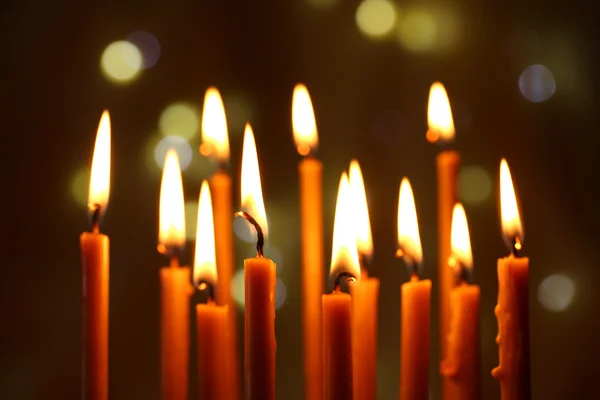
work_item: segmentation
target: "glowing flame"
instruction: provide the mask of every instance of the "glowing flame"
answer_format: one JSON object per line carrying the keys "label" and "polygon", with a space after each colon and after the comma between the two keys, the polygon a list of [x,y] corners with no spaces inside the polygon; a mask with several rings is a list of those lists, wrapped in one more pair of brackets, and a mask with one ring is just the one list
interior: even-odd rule
{"label": "glowing flame", "polygon": [[306,86],[298,83],[294,89],[292,103],[292,121],[294,138],[298,151],[301,155],[307,155],[312,150],[318,148],[318,140],[316,124],[314,113],[310,96]]}
{"label": "glowing flame", "polygon": [[215,248],[215,242],[213,214],[210,189],[207,181],[203,181],[201,187],[199,199],[195,249],[195,257],[193,275],[194,283],[197,287],[203,281],[209,283],[214,286],[217,282],[217,274]]}
{"label": "glowing flame", "polygon": [[206,91],[202,116],[202,124],[201,128],[202,134],[202,144],[200,148],[201,154],[207,156],[214,155],[220,162],[228,162],[230,155],[229,142],[225,112],[222,100],[219,92],[215,87],[210,87]]}
{"label": "glowing flame", "polygon": [[100,207],[100,215],[103,215],[107,207],[110,189],[111,137],[110,117],[108,111],[105,110],[101,117],[97,132],[92,162],[88,200],[89,209],[94,210],[96,205]]}
{"label": "glowing flame", "polygon": [[332,252],[332,258],[330,270],[330,276],[334,278],[345,271],[358,279],[360,278],[360,269],[357,252],[355,231],[353,225],[353,213],[352,204],[350,198],[350,188],[347,174],[344,172],[341,177],[335,211]]}
{"label": "glowing flame", "polygon": [[439,82],[434,82],[430,88],[428,108],[428,125],[427,140],[433,143],[439,141],[448,142],[453,140],[455,135],[455,131],[452,114],[448,97],[444,86]]}
{"label": "glowing flame", "polygon": [[473,265],[473,261],[470,240],[470,235],[465,210],[461,203],[457,203],[454,207],[452,216],[451,235],[451,249],[452,259],[450,263],[452,267],[457,266],[452,264],[457,261],[463,268],[472,269]]}
{"label": "glowing flame", "polygon": [[177,154],[174,149],[170,149],[166,154],[161,182],[159,212],[159,251],[163,254],[174,248],[183,247],[186,239],[185,232],[184,199],[181,173]]}
{"label": "glowing flame", "polygon": [[512,248],[513,244],[513,240],[518,239],[519,241],[516,245],[518,251],[523,239],[524,234],[520,216],[519,209],[511,175],[508,165],[505,159],[502,159],[500,166],[500,201],[502,230],[508,246]]}
{"label": "glowing flame", "polygon": [[404,256],[409,263],[421,263],[423,258],[416,209],[412,188],[408,179],[403,177],[400,187],[397,226],[398,230],[398,244]]}
{"label": "glowing flame", "polygon": [[372,238],[367,201],[363,179],[359,163],[355,159],[350,162],[349,175],[349,189],[350,195],[349,199],[352,203],[354,211],[352,214],[353,216],[357,248],[360,255],[368,257],[372,257],[373,247]]}
{"label": "glowing flame", "polygon": [[268,228],[261,186],[261,181],[255,141],[252,129],[250,125],[246,123],[243,145],[241,173],[241,200],[242,208],[255,219],[262,229],[265,239],[268,237]]}

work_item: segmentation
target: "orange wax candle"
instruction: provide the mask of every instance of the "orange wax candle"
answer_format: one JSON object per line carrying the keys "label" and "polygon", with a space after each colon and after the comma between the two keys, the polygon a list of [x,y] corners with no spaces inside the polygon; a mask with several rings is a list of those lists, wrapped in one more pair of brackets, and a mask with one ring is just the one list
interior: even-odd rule
{"label": "orange wax candle", "polygon": [[106,208],[108,202],[110,178],[110,121],[108,111],[103,112],[98,129],[93,157],[90,182],[88,207],[92,218],[93,232],[83,232],[80,239],[82,261],[83,337],[83,380],[82,397],[89,400],[108,400],[108,333],[109,311],[109,237],[99,232],[99,220]]}

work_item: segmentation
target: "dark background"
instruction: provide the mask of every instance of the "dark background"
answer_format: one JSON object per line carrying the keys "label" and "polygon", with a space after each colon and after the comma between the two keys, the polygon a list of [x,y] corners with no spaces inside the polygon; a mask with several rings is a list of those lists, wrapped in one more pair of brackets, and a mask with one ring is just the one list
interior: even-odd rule
{"label": "dark background", "polygon": [[[361,34],[354,19],[358,1],[339,1],[330,7],[316,7],[305,0],[237,2],[230,1],[150,0],[142,3],[124,2],[11,1],[3,3],[2,107],[4,200],[3,241],[0,397],[4,399],[77,399],[80,393],[81,295],[78,235],[87,228],[85,207],[74,200],[72,185],[77,171],[89,166],[98,121],[103,108],[111,111],[113,139],[111,203],[101,228],[111,237],[110,391],[112,399],[159,399],[159,305],[158,268],[166,262],[156,251],[159,169],[147,156],[162,110],[173,101],[187,101],[200,107],[206,87],[216,85],[222,92],[228,114],[237,204],[241,135],[245,119],[251,120],[256,136],[272,244],[282,253],[280,277],[288,289],[284,306],[276,312],[278,398],[302,399],[302,383],[297,160],[289,121],[293,84],[305,81],[312,95],[320,137],[319,157],[324,161],[326,262],[329,266],[333,212],[339,175],[353,156],[361,162],[368,194],[376,250],[371,274],[381,278],[379,345],[379,399],[397,398],[399,375],[399,287],[408,277],[403,263],[395,259],[397,198],[400,178],[410,176],[415,192],[425,258],[424,275],[436,281],[435,155],[439,149],[425,141],[427,94],[433,80],[443,81],[449,93],[457,128],[456,148],[461,151],[464,166],[480,166],[491,176],[492,192],[474,205],[466,202],[475,262],[474,281],[481,286],[482,379],[485,399],[499,399],[499,387],[489,374],[497,362],[495,306],[497,293],[496,258],[508,254],[500,235],[497,198],[497,173],[500,157],[507,157],[520,198],[526,233],[524,253],[531,257],[530,304],[533,399],[584,399],[597,397],[598,345],[597,300],[599,217],[596,193],[599,140],[597,110],[597,16],[588,3],[549,1],[514,2],[479,1],[397,2],[400,18],[417,4],[426,10],[451,10],[460,34],[455,42],[424,52],[407,51],[394,37],[375,41]],[[153,33],[161,44],[160,61],[127,86],[115,86],[102,76],[99,66],[102,50],[110,43],[141,29]],[[521,95],[518,83],[521,72],[531,64],[545,64],[553,74],[557,89],[548,101],[534,104]],[[574,295],[564,312],[549,311],[538,299],[540,284],[551,274],[563,274],[574,286]],[[193,142],[195,164],[183,173],[187,200],[196,201],[201,179],[211,173],[196,151],[197,135]],[[432,399],[439,399],[437,361],[431,357]],[[252,246],[237,240],[239,265]],[[564,298],[564,285],[550,286],[550,297]],[[437,327],[437,300],[434,296],[433,328]],[[437,353],[437,333],[432,332],[432,350]]]}

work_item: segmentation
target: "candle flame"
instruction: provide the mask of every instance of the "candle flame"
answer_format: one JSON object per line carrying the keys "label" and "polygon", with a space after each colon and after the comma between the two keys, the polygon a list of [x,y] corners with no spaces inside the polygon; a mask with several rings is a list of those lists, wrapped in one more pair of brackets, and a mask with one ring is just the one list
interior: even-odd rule
{"label": "candle flame", "polygon": [[90,180],[88,200],[88,208],[92,213],[98,206],[100,210],[100,216],[104,214],[108,203],[110,188],[111,150],[111,130],[109,113],[106,109],[102,114],[98,128],[93,155]]}
{"label": "candle flame", "polygon": [[455,131],[452,113],[447,93],[442,83],[436,82],[431,85],[429,96],[428,109],[428,125],[427,140],[433,143],[440,141],[443,142],[449,142],[453,140],[455,135]]}
{"label": "candle flame", "polygon": [[185,244],[185,231],[184,200],[182,180],[178,157],[175,149],[171,149],[167,152],[164,164],[160,191],[159,214],[159,252],[164,254],[177,248],[182,248]]}
{"label": "candle flame", "polygon": [[350,195],[349,199],[352,203],[354,211],[353,216],[357,247],[359,255],[369,258],[373,255],[373,246],[368,207],[362,173],[358,161],[352,160],[350,164],[349,173],[349,189]]}
{"label": "candle flame", "polygon": [[193,273],[194,283],[197,287],[203,281],[215,286],[217,282],[217,273],[215,247],[215,240],[213,214],[211,199],[211,193],[208,183],[205,179],[202,183],[199,198],[197,226],[196,235],[194,268]]}
{"label": "candle flame", "polygon": [[335,211],[333,235],[332,256],[330,271],[330,276],[334,278],[343,273],[349,273],[357,279],[361,278],[356,243],[356,238],[353,227],[353,213],[348,175],[343,171],[339,185],[338,194]]}
{"label": "candle flame", "polygon": [[200,148],[200,154],[207,156],[213,155],[221,162],[228,162],[230,155],[229,142],[226,117],[222,99],[218,89],[211,87],[207,89],[205,96],[202,117],[202,124],[201,128],[202,134],[202,144]]}
{"label": "candle flame", "polygon": [[304,156],[309,154],[310,152],[318,147],[318,140],[316,124],[312,102],[308,90],[304,84],[297,84],[294,89],[292,103],[292,120],[294,139],[299,153]]}
{"label": "candle flame", "polygon": [[241,175],[241,200],[242,208],[255,219],[263,231],[265,239],[268,237],[268,227],[261,186],[261,182],[256,145],[253,132],[250,125],[246,123],[243,145]]}
{"label": "candle flame", "polygon": [[[500,204],[502,229],[505,241],[512,250],[514,240],[518,238],[518,243],[515,245],[520,247],[524,234],[519,212],[519,208],[513,183],[509,167],[506,160],[503,158],[500,165]],[[515,249],[520,251],[520,248]]]}
{"label": "candle flame", "polygon": [[454,207],[452,216],[451,233],[451,249],[452,259],[449,266],[454,267],[455,263],[458,262],[461,266],[470,270],[473,266],[473,262],[469,230],[465,210],[461,203],[457,203]]}
{"label": "candle flame", "polygon": [[397,225],[398,233],[398,245],[408,263],[421,263],[423,258],[417,215],[414,197],[411,185],[407,178],[403,178],[400,187]]}

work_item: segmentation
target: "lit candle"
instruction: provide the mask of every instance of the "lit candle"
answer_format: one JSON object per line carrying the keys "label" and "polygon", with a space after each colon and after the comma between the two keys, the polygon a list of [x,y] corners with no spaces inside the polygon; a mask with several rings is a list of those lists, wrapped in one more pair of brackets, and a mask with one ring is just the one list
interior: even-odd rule
{"label": "lit candle", "polygon": [[275,319],[275,304],[276,266],[273,261],[263,256],[263,249],[264,241],[268,234],[268,229],[265,209],[263,201],[259,168],[256,146],[251,126],[247,124],[245,129],[242,158],[241,189],[242,207],[245,211],[236,213],[249,221],[255,227],[257,242],[257,257],[244,259],[245,295],[245,391],[247,400],[275,400],[275,390],[276,340],[274,327]]}
{"label": "lit candle", "polygon": [[161,269],[160,273],[161,283],[161,312],[162,398],[166,400],[182,400],[188,398],[189,320],[189,297],[192,291],[189,267],[180,266],[178,256],[185,244],[185,232],[184,199],[180,168],[177,153],[171,148],[167,153],[165,160],[160,191],[158,252],[170,257],[170,265]]}
{"label": "lit candle", "polygon": [[227,352],[224,356],[227,360],[227,374],[230,392],[228,399],[233,400],[237,399],[239,394],[238,383],[237,318],[236,309],[231,292],[231,281],[233,276],[235,255],[233,246],[232,225],[233,212],[232,205],[232,182],[227,170],[230,155],[226,116],[219,90],[212,87],[206,91],[202,116],[202,144],[199,151],[204,155],[215,158],[219,163],[219,169],[210,179],[211,190],[214,197],[214,232],[218,245],[216,249],[217,268],[220,284],[215,288],[216,300],[217,305],[228,305],[228,316],[229,342],[226,348]]}
{"label": "lit candle", "polygon": [[108,330],[109,308],[109,237],[99,232],[99,222],[108,204],[110,180],[110,159],[111,135],[110,120],[108,111],[104,111],[100,121],[97,133],[91,169],[88,206],[92,224],[92,232],[84,232],[80,238],[82,260],[83,312],[83,398],[89,400],[108,400]]}
{"label": "lit candle", "polygon": [[529,399],[531,395],[530,382],[528,294],[529,258],[517,256],[522,249],[523,231],[518,204],[509,168],[506,160],[502,159],[500,167],[500,199],[502,228],[505,241],[511,250],[510,256],[498,260],[498,303],[495,310],[498,322],[498,334],[496,340],[499,346],[499,365],[492,371],[492,375],[500,382],[502,400],[520,400]]}
{"label": "lit candle", "polygon": [[312,155],[318,145],[318,139],[315,118],[309,93],[305,85],[297,84],[294,90],[292,104],[292,122],[295,142],[299,153],[306,157],[298,164],[300,184],[301,249],[302,253],[302,305],[304,356],[305,399],[318,400],[323,396],[322,381],[321,300],[323,289],[324,260],[323,247],[322,177],[322,163]]}
{"label": "lit candle", "polygon": [[449,298],[450,304],[450,329],[448,337],[447,354],[445,359],[441,364],[441,374],[448,379],[448,391],[444,393],[444,400],[476,400],[481,398],[480,387],[479,323],[480,287],[470,283],[473,265],[469,231],[465,212],[462,204],[456,204],[453,211],[451,236],[452,254],[449,260],[449,265],[458,277],[459,284],[451,290]]}
{"label": "lit candle", "polygon": [[323,350],[324,386],[324,399],[329,400],[347,400],[353,398],[353,372],[351,322],[351,296],[341,291],[340,285],[343,278],[347,278],[350,282],[360,279],[360,270],[356,245],[356,235],[352,225],[353,211],[350,199],[350,191],[348,177],[344,171],[340,181],[335,212],[330,276],[334,281],[333,293],[322,295]]}
{"label": "lit candle", "polygon": [[194,285],[199,291],[206,292],[206,303],[196,305],[198,368],[198,391],[200,399],[211,400],[230,400],[231,384],[228,378],[226,367],[227,360],[224,356],[228,344],[229,330],[227,323],[228,306],[216,305],[214,301],[218,278],[215,250],[215,239],[211,195],[208,182],[203,181],[200,192],[199,200],[193,278]]}
{"label": "lit candle", "polygon": [[428,377],[430,346],[430,312],[431,280],[419,280],[419,268],[423,258],[415,203],[412,189],[408,179],[403,178],[400,186],[398,216],[398,255],[403,257],[409,269],[411,276],[410,282],[402,283],[401,290],[401,355],[400,400],[425,400],[429,399]]}
{"label": "lit candle", "polygon": [[368,276],[367,269],[372,256],[373,248],[368,208],[364,184],[360,166],[356,160],[352,160],[349,169],[349,199],[352,203],[353,209],[353,217],[359,261],[361,269],[361,279],[349,286],[352,302],[352,341],[354,400],[369,400],[377,398],[377,371],[376,367],[377,345],[377,330],[379,279]]}

